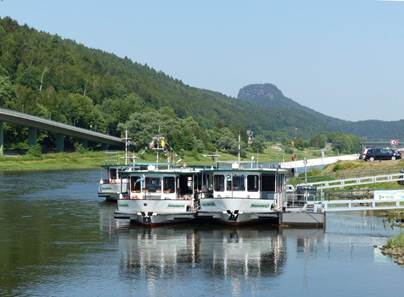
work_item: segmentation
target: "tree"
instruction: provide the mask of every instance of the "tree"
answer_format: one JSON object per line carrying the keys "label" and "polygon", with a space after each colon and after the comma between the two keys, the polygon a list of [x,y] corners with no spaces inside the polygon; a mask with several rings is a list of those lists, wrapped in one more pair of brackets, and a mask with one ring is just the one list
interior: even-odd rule
{"label": "tree", "polygon": [[328,138],[326,134],[317,134],[311,138],[309,143],[311,147],[316,148],[320,148],[318,149],[324,148]]}
{"label": "tree", "polygon": [[349,134],[339,133],[335,133],[330,136],[330,139],[333,145],[333,149],[338,152],[341,153],[355,153],[359,152],[361,148],[360,139],[356,136]]}
{"label": "tree", "polygon": [[10,80],[7,76],[1,75],[0,76],[0,106],[3,107],[8,107],[8,104],[9,106],[11,100],[15,97],[14,88]]}
{"label": "tree", "polygon": [[[69,122],[74,125],[80,127],[90,129],[94,129],[97,124],[101,126],[102,122],[102,117],[101,113],[99,109],[93,105],[92,99],[86,96],[79,94],[70,94],[66,99],[64,113]],[[96,128],[101,128],[100,126]]]}
{"label": "tree", "polygon": [[255,136],[251,145],[251,148],[253,152],[263,153],[266,147],[266,142],[264,138],[260,136]]}

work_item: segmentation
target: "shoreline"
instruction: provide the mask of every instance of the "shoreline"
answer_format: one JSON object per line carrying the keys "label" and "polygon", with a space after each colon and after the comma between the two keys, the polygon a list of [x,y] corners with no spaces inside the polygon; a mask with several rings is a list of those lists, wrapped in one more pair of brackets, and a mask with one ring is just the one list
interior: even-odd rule
{"label": "shoreline", "polygon": [[402,232],[401,234],[391,238],[388,241],[385,245],[380,248],[383,255],[391,257],[396,264],[404,266],[404,233]]}
{"label": "shoreline", "polygon": [[93,169],[101,167],[105,163],[109,156],[104,152],[85,152],[81,153],[77,152],[71,153],[58,153],[44,154],[38,157],[27,155],[10,156],[0,157],[0,173],[9,172],[20,172],[43,171],[49,171],[83,169]]}

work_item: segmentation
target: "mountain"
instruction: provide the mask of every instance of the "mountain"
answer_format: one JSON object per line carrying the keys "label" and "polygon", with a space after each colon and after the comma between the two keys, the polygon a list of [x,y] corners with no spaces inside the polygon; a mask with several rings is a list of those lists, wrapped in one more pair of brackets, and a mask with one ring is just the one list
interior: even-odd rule
{"label": "mountain", "polygon": [[[235,131],[251,125],[256,129],[261,123],[255,122],[254,115],[260,110],[256,106],[246,103],[240,104],[239,100],[226,96],[221,93],[192,87],[162,72],[149,67],[98,49],[92,49],[68,39],[35,30],[25,25],[20,25],[15,21],[7,17],[0,19],[0,87],[9,91],[6,95],[0,95],[0,106],[47,117],[63,122],[79,125],[85,128],[96,125],[100,131],[118,134],[117,125],[126,121],[130,113],[145,108],[159,110],[165,107],[172,109],[177,117],[182,118],[192,117],[203,127],[208,128],[229,126]],[[129,106],[123,117],[109,121],[111,112],[110,108],[118,106],[125,108],[122,102],[127,97],[136,98],[137,108]],[[77,110],[79,105],[91,107],[86,110]],[[72,111],[72,106],[78,107]],[[103,122],[103,117],[108,120]]]}
{"label": "mountain", "polygon": [[275,85],[268,83],[263,84],[254,84],[248,85],[240,89],[237,98],[243,102],[247,102],[258,106],[267,113],[268,117],[275,119],[279,123],[273,123],[273,125],[292,128],[297,127],[305,136],[306,132],[313,133],[324,131],[335,130],[347,123],[342,120],[324,115],[314,110],[304,106],[287,97]]}
{"label": "mountain", "polygon": [[287,126],[292,125],[289,118],[299,119],[301,125],[295,125],[298,129],[311,127],[313,131],[335,131],[349,133],[372,140],[385,140],[391,138],[399,138],[404,139],[404,120],[396,121],[390,121],[370,120],[353,122],[339,119],[325,115],[302,105],[287,97],[273,84],[266,83],[264,84],[252,84],[241,88],[238,94],[238,99],[266,109],[269,117],[274,117],[282,113],[284,119],[281,121]]}
{"label": "mountain", "polygon": [[[310,137],[320,132],[331,131],[344,131],[375,139],[390,137],[401,137],[404,130],[402,122],[388,122],[366,121],[353,123],[326,116],[302,105],[287,97],[275,86],[270,84],[246,86],[240,91],[239,98],[233,98],[217,92],[193,87],[149,66],[137,63],[126,57],[122,57],[97,49],[89,48],[72,40],[42,32],[18,23],[9,17],[0,18],[0,106],[66,123],[115,135],[119,135],[126,127],[141,148],[151,136],[160,129],[177,149],[201,148],[207,147],[211,150],[225,148],[234,150],[234,142],[229,142],[238,132],[253,129],[256,133],[272,138],[282,138],[295,135],[297,127],[299,136]],[[6,125],[7,143],[19,144],[25,142],[27,131],[22,127],[14,127]],[[44,145],[54,141],[51,134],[42,131],[39,137]]]}

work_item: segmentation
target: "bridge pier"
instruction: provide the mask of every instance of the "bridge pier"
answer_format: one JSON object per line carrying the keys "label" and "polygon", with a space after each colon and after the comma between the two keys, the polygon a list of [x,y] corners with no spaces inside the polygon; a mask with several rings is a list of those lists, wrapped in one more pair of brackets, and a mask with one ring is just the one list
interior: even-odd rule
{"label": "bridge pier", "polygon": [[59,152],[64,152],[64,144],[65,136],[60,134],[56,134],[55,138],[56,142],[56,151]]}
{"label": "bridge pier", "polygon": [[38,129],[36,128],[29,127],[28,130],[28,144],[29,146],[33,146],[37,144],[37,139]]}
{"label": "bridge pier", "polygon": [[4,152],[4,126],[3,122],[0,121],[0,156],[2,156]]}

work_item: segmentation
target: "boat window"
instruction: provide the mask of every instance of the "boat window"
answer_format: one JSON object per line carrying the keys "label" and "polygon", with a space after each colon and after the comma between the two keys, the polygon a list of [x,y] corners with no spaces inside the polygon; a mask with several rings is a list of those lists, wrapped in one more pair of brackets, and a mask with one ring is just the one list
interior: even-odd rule
{"label": "boat window", "polygon": [[245,176],[243,175],[233,175],[233,181],[232,190],[235,191],[245,191]]}
{"label": "boat window", "polygon": [[163,180],[163,187],[164,193],[174,193],[175,191],[175,178],[173,177],[164,177]]}
{"label": "boat window", "polygon": [[115,168],[111,168],[110,171],[110,179],[115,180],[113,179],[117,179],[117,169]]}
{"label": "boat window", "polygon": [[228,175],[226,177],[226,189],[227,191],[231,191],[232,189],[232,176]]}
{"label": "boat window", "polygon": [[134,192],[140,192],[141,188],[141,180],[140,176],[131,176],[131,191]]}
{"label": "boat window", "polygon": [[145,182],[145,190],[148,192],[154,193],[157,192],[161,192],[161,179],[158,177],[146,177]]}
{"label": "boat window", "polygon": [[214,190],[219,192],[223,192],[224,190],[224,175],[214,175]]}
{"label": "boat window", "polygon": [[258,175],[248,175],[247,178],[247,191],[250,192],[258,192],[259,186],[258,182],[259,178]]}
{"label": "boat window", "polygon": [[275,190],[275,175],[269,175],[263,174],[261,177],[261,187],[262,191],[270,192],[274,192]]}
{"label": "boat window", "polygon": [[177,177],[177,186],[179,195],[189,195],[193,194],[193,177],[190,175],[179,175],[181,176]]}

